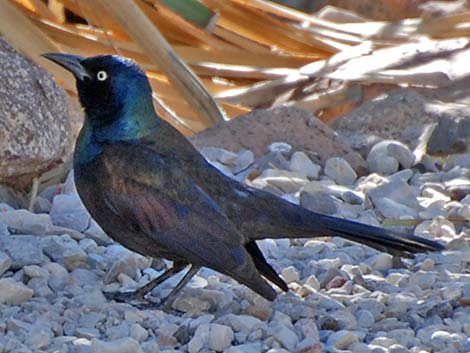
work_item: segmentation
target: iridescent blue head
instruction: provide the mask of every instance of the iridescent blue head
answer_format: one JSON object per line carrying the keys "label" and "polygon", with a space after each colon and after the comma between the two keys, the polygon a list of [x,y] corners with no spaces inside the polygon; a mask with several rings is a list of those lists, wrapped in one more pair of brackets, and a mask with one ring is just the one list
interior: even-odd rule
{"label": "iridescent blue head", "polygon": [[[70,71],[75,77],[80,101],[85,111],[88,122],[94,127],[105,127],[120,121],[121,128],[127,128],[122,123],[126,120],[145,120],[147,115],[153,110],[150,85],[145,74],[136,63],[129,59],[113,55],[108,55],[85,58],[73,55],[50,53],[43,56]],[[150,114],[154,120],[156,115]]]}

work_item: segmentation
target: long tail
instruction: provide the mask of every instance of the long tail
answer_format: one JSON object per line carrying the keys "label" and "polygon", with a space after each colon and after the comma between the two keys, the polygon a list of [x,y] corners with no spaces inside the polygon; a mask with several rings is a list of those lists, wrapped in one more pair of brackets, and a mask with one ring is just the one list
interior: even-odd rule
{"label": "long tail", "polygon": [[[413,253],[444,250],[443,246],[436,242],[410,234],[393,231],[348,220],[316,213],[275,197],[269,196],[263,192],[263,197],[266,202],[265,207],[258,207],[250,210],[265,221],[247,224],[246,232],[252,240],[268,238],[307,238],[323,236],[338,236],[356,242],[364,244],[376,249],[395,255],[407,257],[412,257]],[[265,222],[269,218],[269,223]],[[259,224],[264,225],[259,228]]]}
{"label": "long tail", "polygon": [[396,255],[410,257],[414,254],[419,252],[423,252],[444,250],[444,247],[439,243],[420,237],[415,236],[411,234],[402,233],[343,219],[311,213],[318,223],[318,228],[324,230],[325,234],[332,235],[336,235],[346,239],[364,244],[376,249]]}

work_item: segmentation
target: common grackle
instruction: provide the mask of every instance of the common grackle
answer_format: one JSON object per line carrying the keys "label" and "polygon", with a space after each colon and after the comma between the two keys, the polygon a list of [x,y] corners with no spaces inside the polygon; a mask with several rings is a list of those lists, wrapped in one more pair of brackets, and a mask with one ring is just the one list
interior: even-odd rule
{"label": "common grackle", "polygon": [[133,61],[117,56],[99,56],[87,58],[71,55],[53,53],[43,55],[74,74],[80,101],[84,109],[86,118],[76,143],[74,154],[74,174],[78,193],[89,212],[108,235],[131,250],[147,256],[161,257],[174,261],[174,266],[136,292],[115,294],[111,297],[119,300],[140,297],[160,283],[190,265],[190,269],[167,298],[174,299],[176,294],[203,265],[230,276],[269,300],[276,299],[276,292],[264,277],[286,292],[289,288],[268,263],[257,245],[256,240],[267,238],[305,238],[336,235],[395,255],[408,257],[417,252],[443,250],[442,246],[435,241],[312,212],[264,191],[253,188],[228,178],[208,163],[184,136],[157,115],[153,108],[151,87],[144,73]]}

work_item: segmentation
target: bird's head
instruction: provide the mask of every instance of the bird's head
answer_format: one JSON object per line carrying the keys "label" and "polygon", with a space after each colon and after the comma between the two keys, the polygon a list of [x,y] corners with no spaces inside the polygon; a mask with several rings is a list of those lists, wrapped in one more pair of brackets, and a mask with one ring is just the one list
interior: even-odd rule
{"label": "bird's head", "polygon": [[116,119],[135,107],[151,105],[151,89],[146,75],[134,61],[114,55],[95,56],[86,58],[70,54],[48,53],[43,56],[68,70],[75,76],[80,102],[85,110],[86,116],[91,122],[98,125],[105,124],[112,120]]}

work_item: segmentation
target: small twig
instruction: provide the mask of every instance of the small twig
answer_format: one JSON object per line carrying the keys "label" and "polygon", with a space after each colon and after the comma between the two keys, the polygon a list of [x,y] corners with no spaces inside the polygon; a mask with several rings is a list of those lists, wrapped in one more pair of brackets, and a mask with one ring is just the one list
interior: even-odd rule
{"label": "small twig", "polygon": [[28,206],[28,210],[33,213],[34,203],[38,195],[39,185],[39,179],[40,178],[36,177],[32,180],[32,185],[30,194],[29,199]]}

